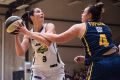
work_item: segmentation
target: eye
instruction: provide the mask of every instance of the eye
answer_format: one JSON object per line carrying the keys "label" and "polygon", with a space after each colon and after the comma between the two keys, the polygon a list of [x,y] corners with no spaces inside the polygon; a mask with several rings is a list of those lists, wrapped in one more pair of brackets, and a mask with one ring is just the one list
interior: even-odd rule
{"label": "eye", "polygon": [[39,13],[41,12],[37,10],[37,11],[34,12]]}
{"label": "eye", "polygon": [[43,11],[37,10],[36,9],[35,13],[41,13]]}

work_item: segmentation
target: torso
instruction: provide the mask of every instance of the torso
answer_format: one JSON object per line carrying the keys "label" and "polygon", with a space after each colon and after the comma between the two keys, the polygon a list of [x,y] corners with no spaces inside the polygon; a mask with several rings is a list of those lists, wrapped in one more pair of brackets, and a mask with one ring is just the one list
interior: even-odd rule
{"label": "torso", "polygon": [[[64,64],[61,60],[59,56],[59,54],[57,48],[56,43],[50,43],[52,44],[48,47],[49,48],[45,47],[37,41],[35,40],[31,40],[31,43],[35,53],[34,54],[33,63],[32,68],[38,68],[42,69],[40,68],[45,69],[50,69],[50,65],[52,65],[57,64],[58,66],[59,67],[64,65]],[[41,34],[46,32],[45,28],[46,30],[46,25],[47,25],[46,23],[43,27],[43,28],[40,33],[41,33]]]}
{"label": "torso", "polygon": [[86,53],[86,57],[89,58],[93,57],[97,57],[103,54],[114,46],[115,46],[113,43],[112,39],[111,38],[111,33],[109,28],[108,27],[108,26],[101,22],[87,22],[86,25],[86,31],[82,39],[83,44],[84,42]]}

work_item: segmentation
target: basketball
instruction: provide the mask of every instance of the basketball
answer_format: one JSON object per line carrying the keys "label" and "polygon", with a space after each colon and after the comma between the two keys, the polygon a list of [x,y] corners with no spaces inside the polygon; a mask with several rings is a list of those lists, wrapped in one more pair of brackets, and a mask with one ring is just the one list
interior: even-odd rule
{"label": "basketball", "polygon": [[21,18],[17,16],[11,16],[7,18],[5,22],[5,29],[7,33],[13,34],[14,35],[19,33],[17,33],[18,29],[17,31],[17,26],[21,24],[23,25],[23,22]]}

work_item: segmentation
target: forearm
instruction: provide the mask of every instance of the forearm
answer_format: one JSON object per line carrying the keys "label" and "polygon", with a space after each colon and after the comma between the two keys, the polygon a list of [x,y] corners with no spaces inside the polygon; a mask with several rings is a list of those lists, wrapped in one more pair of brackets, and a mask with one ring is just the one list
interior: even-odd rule
{"label": "forearm", "polygon": [[24,56],[25,52],[23,48],[22,47],[21,43],[18,36],[15,36],[15,48],[17,56]]}
{"label": "forearm", "polygon": [[56,42],[57,41],[57,37],[59,37],[55,34],[51,33],[46,33],[42,35],[43,37],[53,42]]}
{"label": "forearm", "polygon": [[43,35],[49,40],[53,42],[62,43],[68,42],[69,41],[75,38],[76,36],[77,38],[79,34],[79,30],[78,26],[75,25],[73,26],[64,32],[60,34],[57,34],[47,33]]}
{"label": "forearm", "polygon": [[64,33],[60,34],[56,34],[49,33],[42,35],[47,39],[53,42],[60,43],[64,43],[69,41],[73,39],[75,36],[67,35],[64,36]]}
{"label": "forearm", "polygon": [[28,36],[32,39],[34,39],[41,43],[42,44],[46,45],[47,46],[51,45],[50,44],[50,41],[49,41],[45,38],[39,33],[35,32],[30,32],[30,30],[27,34],[27,36]]}

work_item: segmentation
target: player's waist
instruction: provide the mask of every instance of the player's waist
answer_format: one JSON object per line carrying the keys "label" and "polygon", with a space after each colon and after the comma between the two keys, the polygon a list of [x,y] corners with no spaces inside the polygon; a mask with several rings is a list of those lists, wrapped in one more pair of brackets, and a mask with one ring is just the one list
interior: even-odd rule
{"label": "player's waist", "polygon": [[42,69],[47,69],[45,70],[56,68],[58,68],[65,65],[61,63],[55,63],[53,64],[43,64],[45,65],[41,64],[35,64],[31,66],[31,68]]}
{"label": "player's waist", "polygon": [[86,65],[90,65],[93,61],[93,63],[96,62],[97,62],[105,58],[110,57],[118,53],[118,49],[115,45],[115,47],[113,47],[102,55],[95,57],[86,58],[85,61]]}
{"label": "player's waist", "polygon": [[113,47],[109,50],[102,55],[110,55],[118,52],[119,51],[118,47],[115,46]]}

